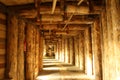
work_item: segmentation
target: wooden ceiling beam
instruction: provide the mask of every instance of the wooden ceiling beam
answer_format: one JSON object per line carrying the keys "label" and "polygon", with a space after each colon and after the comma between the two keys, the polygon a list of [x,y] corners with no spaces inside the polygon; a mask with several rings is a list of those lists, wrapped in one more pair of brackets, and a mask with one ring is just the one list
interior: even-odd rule
{"label": "wooden ceiling beam", "polygon": [[[72,25],[68,25],[67,29],[63,31],[69,30],[67,31],[72,30],[84,30],[89,27],[90,27],[90,24],[85,24],[87,25],[83,24],[85,25],[81,24],[82,25],[78,24],[73,24],[75,25],[71,24]],[[55,31],[62,31],[62,28],[61,28],[56,25],[51,25],[47,24],[49,25],[44,25],[42,29],[41,30],[49,31],[48,32],[48,34],[50,29],[52,31],[50,32]]]}
{"label": "wooden ceiling beam", "polygon": [[[72,18],[74,14],[74,13],[70,15],[72,16],[69,17],[67,22],[63,28],[63,30],[67,27],[68,23]],[[80,0],[77,5],[79,6],[84,0]]]}
{"label": "wooden ceiling beam", "polygon": [[54,14],[55,8],[56,8],[57,0],[53,0],[52,12],[50,13]]}
{"label": "wooden ceiling beam", "polygon": [[[78,25],[83,24],[92,24],[94,22],[92,21],[70,21],[72,22],[68,22],[67,25],[74,24],[80,24]],[[67,24],[64,22],[52,22],[49,21],[45,22],[41,22],[42,25],[49,24],[57,24],[55,25],[60,24]],[[36,22],[36,25],[39,25],[39,22]]]}
{"label": "wooden ceiling beam", "polygon": [[79,0],[79,2],[77,4],[78,6],[85,0]]}

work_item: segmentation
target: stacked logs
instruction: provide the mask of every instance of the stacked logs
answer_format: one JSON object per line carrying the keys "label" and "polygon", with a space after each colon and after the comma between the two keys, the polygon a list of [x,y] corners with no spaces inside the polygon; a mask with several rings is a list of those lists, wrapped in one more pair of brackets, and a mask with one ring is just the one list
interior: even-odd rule
{"label": "stacked logs", "polygon": [[6,9],[6,7],[4,5],[0,4],[0,80],[4,80],[2,79],[6,76],[4,76],[5,72],[5,67],[6,59],[5,61],[6,51],[6,20],[7,20],[5,11]]}
{"label": "stacked logs", "polygon": [[42,42],[43,39],[41,37],[43,36],[40,36],[39,29],[35,26],[29,23],[27,23],[23,20],[19,19],[14,15],[13,14],[9,14],[8,17],[8,25],[7,42],[7,62],[6,75],[7,79],[14,80],[33,80],[38,76],[39,72],[39,71],[42,67],[41,68],[42,64],[42,52],[43,54],[42,50],[44,48],[40,46],[43,45]]}

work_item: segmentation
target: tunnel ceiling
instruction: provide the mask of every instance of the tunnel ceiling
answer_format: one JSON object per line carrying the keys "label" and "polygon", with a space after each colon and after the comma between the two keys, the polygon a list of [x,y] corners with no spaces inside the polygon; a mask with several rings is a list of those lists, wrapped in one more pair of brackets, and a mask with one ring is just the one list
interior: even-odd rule
{"label": "tunnel ceiling", "polygon": [[7,6],[9,11],[8,11],[9,13],[14,12],[15,14],[29,22],[33,23],[33,24],[37,25],[37,26],[40,30],[41,34],[43,34],[47,42],[52,42],[60,40],[62,37],[67,36],[67,37],[72,36],[76,36],[80,31],[84,31],[86,28],[91,27],[91,23],[92,25],[96,19],[96,17],[98,17],[102,9],[103,5],[103,1],[101,0],[18,0],[0,0],[0,2]]}

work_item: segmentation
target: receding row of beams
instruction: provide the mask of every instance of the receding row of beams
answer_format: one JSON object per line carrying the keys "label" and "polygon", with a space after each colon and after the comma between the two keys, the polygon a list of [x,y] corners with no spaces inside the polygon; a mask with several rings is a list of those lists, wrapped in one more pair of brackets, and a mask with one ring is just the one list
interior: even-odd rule
{"label": "receding row of beams", "polygon": [[[9,8],[10,10],[14,10],[19,13],[29,13],[33,11],[34,12],[36,12],[35,8],[33,4],[28,5],[30,4],[26,5],[16,6],[10,6]],[[87,9],[89,9],[88,6],[84,5],[79,6],[75,5],[71,4],[73,5],[69,4],[66,4],[66,7],[65,12],[67,13],[71,13],[71,11],[74,12],[76,8],[78,11],[79,8],[83,9],[81,8],[86,9],[85,7],[87,7]],[[44,5],[40,5],[40,14],[51,14],[51,7],[49,6]],[[59,6],[56,6],[54,13],[54,14],[58,13],[56,14],[62,14],[60,13],[64,14],[64,13],[63,9],[62,12]],[[94,8],[95,11],[98,11],[102,9],[102,6],[95,5]],[[70,11],[68,10],[71,9]],[[75,14],[77,14],[76,12]],[[80,11],[81,11],[81,10],[80,9]],[[80,14],[80,13],[79,12],[79,14]]]}

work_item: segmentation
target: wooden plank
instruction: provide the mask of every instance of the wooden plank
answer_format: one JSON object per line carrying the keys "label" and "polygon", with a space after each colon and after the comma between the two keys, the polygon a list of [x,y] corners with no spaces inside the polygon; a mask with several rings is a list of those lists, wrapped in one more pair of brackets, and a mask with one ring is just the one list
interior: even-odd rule
{"label": "wooden plank", "polygon": [[25,22],[23,20],[19,20],[18,25],[19,23],[18,28],[18,49],[17,62],[18,67],[16,68],[18,68],[17,72],[18,74],[18,78],[17,76],[18,80],[24,80],[24,43],[23,45],[24,41],[24,36],[25,26]]}
{"label": "wooden plank", "polygon": [[26,51],[27,49],[25,58],[26,60],[26,80],[33,80],[33,74],[34,76],[33,71],[34,71],[33,68],[34,68],[33,63],[34,65],[33,60],[33,48],[34,50],[33,43],[33,29],[34,29],[32,25],[28,24],[27,23],[27,27],[26,31],[27,29],[26,33],[26,37],[27,35],[26,40],[26,49],[27,47]]}
{"label": "wooden plank", "polygon": [[6,47],[6,43],[1,43],[0,45],[0,49],[5,49]]}
{"label": "wooden plank", "polygon": [[0,13],[0,19],[6,20],[6,15],[2,13]]}
{"label": "wooden plank", "polygon": [[5,68],[5,63],[0,63],[0,68]]}
{"label": "wooden plank", "polygon": [[5,55],[0,55],[0,64],[6,63],[5,62]]}
{"label": "wooden plank", "polygon": [[6,50],[4,49],[0,49],[0,55],[4,55],[6,52]]}
{"label": "wooden plank", "polygon": [[9,14],[8,17],[8,23],[7,36],[8,34],[7,39],[7,63],[6,70],[7,68],[6,73],[6,74],[8,78],[12,78],[13,80],[17,80],[17,50],[18,44],[17,46],[18,40],[18,19],[16,18],[17,17],[11,14]]}
{"label": "wooden plank", "polygon": [[0,80],[3,80],[5,71],[5,68],[0,68]]}
{"label": "wooden plank", "polygon": [[6,38],[6,32],[4,31],[0,31],[0,38]]}
{"label": "wooden plank", "polygon": [[2,43],[6,43],[6,39],[4,38],[0,38],[0,45]]}
{"label": "wooden plank", "polygon": [[0,24],[6,25],[6,20],[0,18]]}
{"label": "wooden plank", "polygon": [[0,32],[2,30],[6,31],[6,25],[0,24]]}

